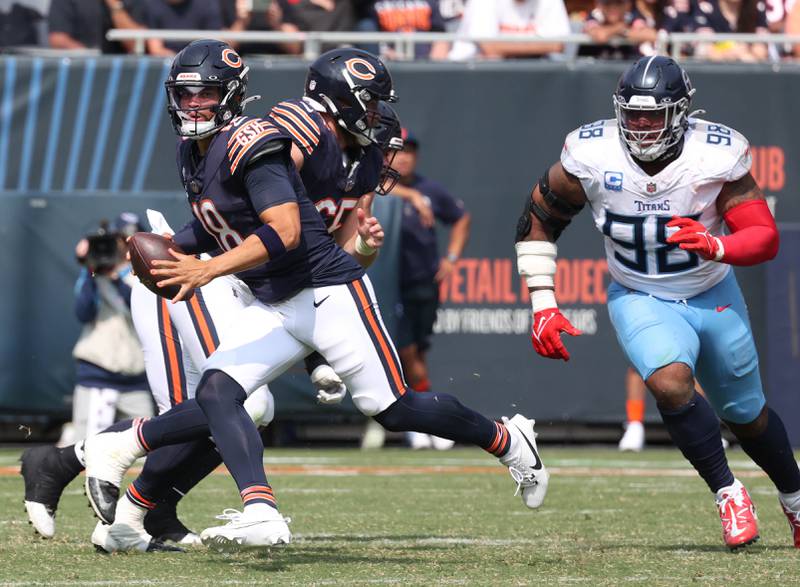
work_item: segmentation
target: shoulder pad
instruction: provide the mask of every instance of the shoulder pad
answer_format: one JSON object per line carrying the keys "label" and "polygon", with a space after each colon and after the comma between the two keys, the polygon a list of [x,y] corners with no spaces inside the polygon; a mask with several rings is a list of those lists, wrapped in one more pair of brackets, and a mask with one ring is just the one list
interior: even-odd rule
{"label": "shoulder pad", "polygon": [[601,167],[604,159],[609,141],[617,142],[617,125],[615,119],[605,119],[582,125],[567,135],[561,155],[561,162],[565,170],[581,179],[588,179],[589,170]]}
{"label": "shoulder pad", "polygon": [[698,158],[706,168],[704,171],[707,176],[725,181],[733,181],[742,177],[749,171],[752,164],[751,153],[748,140],[740,133],[734,129],[724,125],[700,119],[691,118],[690,123],[690,131],[688,140],[693,144],[694,149],[702,152],[703,156]]}
{"label": "shoulder pad", "polygon": [[288,140],[282,132],[270,121],[266,119],[245,117],[238,117],[232,124],[226,140],[227,157],[231,176],[235,175],[237,171],[245,168],[248,163],[266,154],[276,152],[286,147]]}
{"label": "shoulder pad", "polygon": [[268,115],[269,119],[286,134],[301,151],[305,157],[311,155],[319,144],[325,129],[324,123],[320,115],[301,100],[286,100],[274,106]]}

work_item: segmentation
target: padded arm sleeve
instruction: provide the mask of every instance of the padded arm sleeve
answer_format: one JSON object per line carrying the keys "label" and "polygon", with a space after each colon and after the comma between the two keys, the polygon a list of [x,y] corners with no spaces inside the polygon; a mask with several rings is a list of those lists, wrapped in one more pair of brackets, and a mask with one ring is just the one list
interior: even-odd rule
{"label": "padded arm sleeve", "polygon": [[772,259],[777,255],[779,247],[779,234],[773,216],[764,200],[749,200],[734,207],[724,214],[724,219],[731,232],[730,235],[718,237],[724,249],[721,261],[733,265],[745,266],[758,264]]}

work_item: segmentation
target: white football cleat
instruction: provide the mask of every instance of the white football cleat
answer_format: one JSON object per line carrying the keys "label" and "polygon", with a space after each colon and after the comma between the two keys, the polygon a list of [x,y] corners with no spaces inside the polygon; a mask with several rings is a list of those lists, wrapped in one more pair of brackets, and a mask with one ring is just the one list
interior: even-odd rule
{"label": "white football cleat", "polygon": [[502,417],[502,420],[512,438],[511,446],[507,454],[499,459],[501,463],[507,466],[512,477],[517,484],[517,490],[515,494],[521,493],[522,500],[525,505],[532,509],[540,507],[544,500],[549,482],[549,475],[537,451],[534,428],[535,421],[519,414],[511,418]]}
{"label": "white football cleat", "polygon": [[291,533],[287,524],[290,520],[282,515],[275,509],[267,505],[254,514],[243,512],[230,508],[226,508],[221,515],[215,517],[221,520],[228,520],[225,525],[208,528],[202,531],[200,536],[202,543],[210,548],[223,552],[232,552],[244,549],[281,544],[289,544],[291,540]]}
{"label": "white football cleat", "polygon": [[132,551],[147,552],[186,552],[182,549],[154,539],[143,530],[123,523],[116,523],[110,526],[98,521],[90,539],[98,551],[108,553]]}
{"label": "white football cleat", "polygon": [[417,432],[407,431],[405,434],[405,440],[408,447],[414,450],[427,449],[432,448],[432,437],[428,434]]}
{"label": "white football cleat", "polygon": [[100,433],[87,438],[84,445],[84,454],[86,466],[85,490],[90,504],[100,520],[108,524],[113,524],[119,495],[119,488],[125,474],[137,459],[145,455],[136,438],[136,426],[123,431]]}
{"label": "white football cleat", "polygon": [[442,451],[449,450],[455,445],[455,441],[448,439],[430,435],[431,442],[433,449]]}
{"label": "white football cleat", "polygon": [[640,452],[643,450],[645,443],[645,430],[642,422],[631,421],[627,423],[625,432],[618,445],[618,449],[621,451]]}

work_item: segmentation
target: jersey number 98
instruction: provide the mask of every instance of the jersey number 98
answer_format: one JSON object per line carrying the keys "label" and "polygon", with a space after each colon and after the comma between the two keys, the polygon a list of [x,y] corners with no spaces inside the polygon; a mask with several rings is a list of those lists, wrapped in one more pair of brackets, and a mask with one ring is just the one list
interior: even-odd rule
{"label": "jersey number 98", "polygon": [[[639,273],[648,274],[665,274],[682,272],[693,268],[699,265],[699,256],[693,253],[682,251],[685,260],[681,261],[670,260],[670,252],[680,250],[677,245],[667,243],[667,223],[671,220],[671,216],[633,216],[621,215],[606,211],[606,217],[602,232],[608,237],[619,247],[632,251],[632,257],[625,256],[616,250],[614,254],[616,260],[624,266]],[[655,240],[660,246],[655,249],[655,272],[649,267],[648,252],[646,247],[645,230],[652,230],[652,221],[648,222],[652,217],[655,221]],[[630,239],[620,239],[620,232],[632,235]],[[615,225],[625,228],[615,230],[616,235],[611,235]],[[700,214],[685,216],[697,220]]]}

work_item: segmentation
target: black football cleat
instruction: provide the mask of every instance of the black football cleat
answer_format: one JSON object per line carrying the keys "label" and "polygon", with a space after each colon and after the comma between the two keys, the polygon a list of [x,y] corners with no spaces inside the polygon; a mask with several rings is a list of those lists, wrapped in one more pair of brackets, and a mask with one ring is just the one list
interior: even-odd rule
{"label": "black football cleat", "polygon": [[62,462],[62,451],[53,446],[40,446],[26,449],[20,458],[21,464],[20,473],[24,479],[25,495],[24,502],[29,521],[37,533],[45,538],[52,538],[55,533],[55,515],[60,498],[66,486],[76,477],[81,470]]}
{"label": "black football cleat", "polygon": [[119,499],[119,488],[108,481],[104,481],[93,477],[87,477],[85,483],[85,488],[87,497],[92,508],[99,519],[105,524],[110,525],[114,523],[116,512],[117,503]]}
{"label": "black football cleat", "polygon": [[177,516],[176,508],[175,504],[164,502],[159,502],[155,509],[148,511],[144,519],[144,527],[147,533],[163,543],[169,541],[179,544],[188,545],[201,544],[200,537],[185,526]]}

